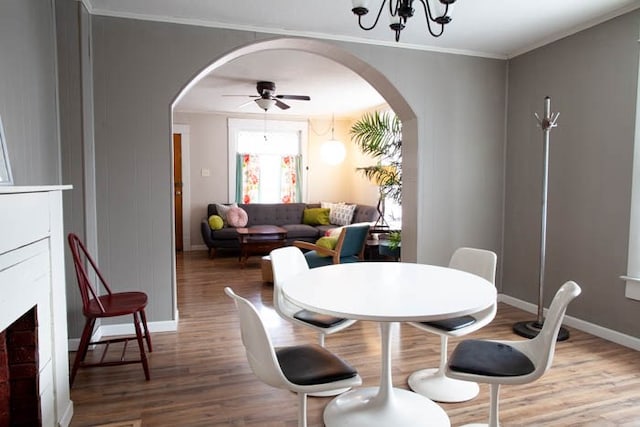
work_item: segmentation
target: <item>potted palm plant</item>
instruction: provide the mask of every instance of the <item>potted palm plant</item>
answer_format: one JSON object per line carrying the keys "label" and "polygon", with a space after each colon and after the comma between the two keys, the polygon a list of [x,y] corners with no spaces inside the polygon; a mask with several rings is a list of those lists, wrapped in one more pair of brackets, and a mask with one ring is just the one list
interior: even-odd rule
{"label": "potted palm plant", "polygon": [[[400,205],[402,200],[402,124],[396,115],[389,112],[365,113],[351,128],[350,133],[354,142],[364,155],[368,155],[377,161],[374,165],[355,168],[368,179],[378,185],[379,191],[378,212],[379,218],[374,225],[374,230],[385,230],[390,231],[388,224],[385,219],[385,199],[391,199]],[[400,231],[391,231],[386,242],[379,245],[378,249],[381,255],[391,256],[398,259],[400,255],[401,238]]]}
{"label": "potted palm plant", "polygon": [[350,132],[353,141],[363,153],[372,157],[377,161],[375,165],[355,168],[367,178],[378,185],[382,201],[388,197],[400,204],[402,197],[402,125],[397,116],[389,112],[377,112],[366,113],[351,127]]}

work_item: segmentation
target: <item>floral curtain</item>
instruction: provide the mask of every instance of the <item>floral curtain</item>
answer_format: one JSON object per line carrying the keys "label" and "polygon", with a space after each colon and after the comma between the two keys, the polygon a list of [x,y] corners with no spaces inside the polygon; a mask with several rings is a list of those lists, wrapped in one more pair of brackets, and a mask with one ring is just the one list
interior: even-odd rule
{"label": "floral curtain", "polygon": [[295,156],[283,156],[281,159],[281,176],[280,195],[282,203],[302,202],[301,179],[301,158],[300,154]]}
{"label": "floral curtain", "polygon": [[236,170],[236,202],[247,204],[253,202],[259,202],[260,178],[260,166],[259,155],[251,154],[237,153]]}
{"label": "floral curtain", "polygon": [[[302,202],[302,186],[301,181],[302,161],[300,155],[293,155],[276,157],[277,162],[269,161],[269,157],[274,158],[268,155],[262,156],[256,154],[238,153],[236,161],[236,203],[247,203],[273,202],[277,199],[281,203]],[[261,179],[275,180],[268,183],[273,185],[261,185]],[[279,182],[274,182],[279,177]],[[274,170],[273,166],[278,166]]]}

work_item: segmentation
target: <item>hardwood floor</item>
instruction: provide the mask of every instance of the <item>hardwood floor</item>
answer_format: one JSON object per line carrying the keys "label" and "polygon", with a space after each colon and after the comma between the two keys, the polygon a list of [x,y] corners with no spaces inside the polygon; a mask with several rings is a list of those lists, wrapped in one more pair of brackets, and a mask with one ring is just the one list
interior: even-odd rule
{"label": "hardwood floor", "polygon": [[[233,302],[222,291],[226,285],[258,306],[276,345],[316,341],[315,333],[300,327],[295,327],[280,318],[272,309],[272,287],[261,282],[259,257],[251,257],[242,270],[235,255],[211,260],[204,251],[179,254],[177,271],[180,320],[177,333],[153,333],[154,352],[149,354],[152,380],[146,382],[140,364],[80,370],[71,393],[75,412],[71,426],[91,426],[141,418],[143,427],[158,426],[297,426],[297,401],[294,394],[265,385],[251,373],[242,346]],[[553,367],[539,380],[529,385],[501,387],[500,410],[502,426],[640,426],[640,359],[637,352],[570,328],[571,339],[558,343]],[[369,322],[358,322],[350,328],[327,338],[326,346],[347,360],[358,369],[365,386],[377,385],[379,377],[380,342],[377,326]],[[438,366],[439,338],[406,325],[398,325],[392,347],[394,385],[404,389],[410,373],[421,368]],[[470,422],[486,422],[488,415],[488,385],[481,385],[480,396],[468,402],[442,405],[455,427]],[[490,325],[475,333],[473,337],[521,339],[510,331],[513,323],[531,319],[531,315],[501,303],[496,318]],[[322,426],[322,409],[331,398],[308,398],[309,426]],[[460,340],[450,339],[450,351]],[[134,357],[137,349],[132,346],[128,351]]]}

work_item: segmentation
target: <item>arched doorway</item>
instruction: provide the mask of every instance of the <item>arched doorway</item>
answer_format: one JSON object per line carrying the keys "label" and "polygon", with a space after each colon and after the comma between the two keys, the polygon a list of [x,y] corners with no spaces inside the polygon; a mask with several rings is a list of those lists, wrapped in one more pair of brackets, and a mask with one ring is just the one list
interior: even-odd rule
{"label": "arched doorway", "polygon": [[[207,76],[231,61],[250,55],[279,50],[304,52],[322,57],[350,70],[360,79],[364,80],[378,92],[403,122],[406,135],[403,147],[411,148],[417,145],[415,140],[417,132],[415,115],[405,100],[384,75],[352,54],[340,48],[325,42],[312,40],[283,38],[254,43],[235,50],[215,60],[208,66],[203,69],[190,81],[186,83],[172,104],[172,114],[175,107],[196,84]],[[409,156],[406,175],[407,185],[405,191],[408,195],[403,202],[403,212],[406,208],[408,224],[403,221],[403,228],[415,229],[415,219],[416,193],[415,188],[417,164],[416,156]],[[412,245],[409,239],[402,244],[407,246],[406,251],[407,259],[415,258],[415,250],[409,249]]]}
{"label": "arched doorway", "polygon": [[[175,107],[186,94],[203,78],[229,62],[244,56],[272,50],[284,50],[305,52],[320,56],[335,62],[349,69],[367,82],[380,93],[390,107],[403,122],[403,147],[410,148],[410,154],[404,162],[408,162],[404,180],[408,183],[404,188],[407,195],[403,200],[403,229],[416,230],[416,223],[417,195],[417,154],[417,120],[414,112],[398,91],[383,74],[349,52],[337,46],[321,41],[305,39],[282,38],[258,42],[239,48],[215,60],[209,65],[203,69],[190,81],[185,84],[172,103],[172,114]],[[416,254],[415,232],[410,234],[403,242],[403,258],[410,260],[415,260]]]}

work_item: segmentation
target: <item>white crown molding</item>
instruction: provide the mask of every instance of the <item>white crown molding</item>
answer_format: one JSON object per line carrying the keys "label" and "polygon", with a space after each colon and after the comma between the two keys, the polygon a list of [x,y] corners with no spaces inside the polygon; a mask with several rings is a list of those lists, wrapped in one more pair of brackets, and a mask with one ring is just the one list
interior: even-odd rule
{"label": "white crown molding", "polygon": [[526,47],[513,52],[507,55],[507,59],[511,59],[559,40],[607,21],[632,11],[636,9],[640,8],[640,5],[629,5],[593,20],[592,20],[570,29],[545,38],[532,45]]}
{"label": "white crown molding", "polygon": [[253,32],[269,34],[320,39],[390,47],[399,47],[407,49],[495,59],[510,59],[574,34],[639,8],[639,4],[632,4],[567,30],[545,38],[533,44],[504,55],[479,51],[460,49],[443,48],[398,42],[375,40],[364,38],[314,32],[297,31],[264,27],[226,23],[214,21],[124,12],[103,9],[94,7],[91,0],[77,0],[85,6],[89,13],[93,15],[169,23]]}
{"label": "white crown molding", "polygon": [[390,47],[399,47],[407,49],[461,55],[506,60],[508,56],[492,53],[460,49],[443,48],[398,42],[374,40],[365,38],[315,32],[298,31],[228,23],[204,20],[124,12],[94,8],[90,0],[78,0],[84,4],[91,15],[131,19],[205,27],[236,30],[285,36],[320,39]]}

